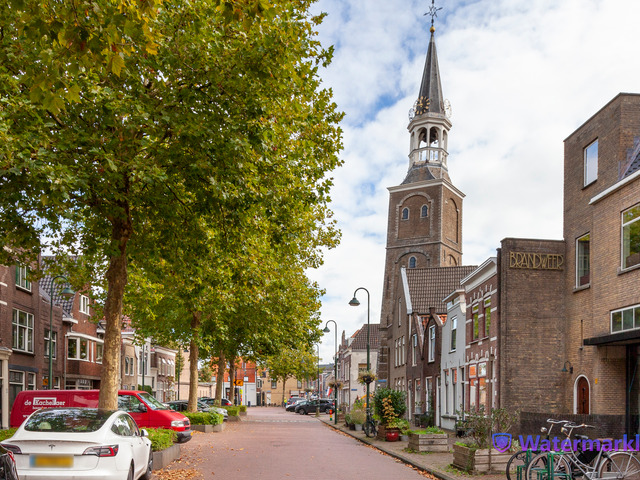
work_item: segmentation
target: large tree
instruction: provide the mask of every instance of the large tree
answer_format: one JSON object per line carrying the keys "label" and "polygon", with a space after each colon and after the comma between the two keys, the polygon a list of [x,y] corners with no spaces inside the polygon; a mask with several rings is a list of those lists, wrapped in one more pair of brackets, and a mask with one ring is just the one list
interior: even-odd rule
{"label": "large tree", "polygon": [[268,370],[270,378],[283,381],[283,391],[282,404],[285,405],[285,391],[286,381],[291,378],[296,378],[299,380],[306,378],[313,377],[316,373],[318,366],[317,362],[318,360],[311,347],[304,349],[285,349],[275,354],[268,357],[262,362],[262,366]]}
{"label": "large tree", "polygon": [[[223,237],[234,253],[256,227],[264,229],[273,243],[285,239],[291,248],[310,257],[318,255],[316,245],[295,242],[296,235],[315,236],[320,243],[335,236],[326,209],[331,181],[325,174],[339,165],[340,131],[337,124],[341,118],[328,91],[320,89],[317,67],[330,60],[331,52],[321,48],[313,30],[322,18],[309,15],[310,0],[278,0],[267,17],[253,27],[242,12],[260,13],[265,2],[219,2],[204,0],[130,3],[124,0],[63,1],[27,0],[11,2],[1,0],[0,5],[0,243],[0,263],[33,263],[45,245],[52,253],[82,255],[86,267],[82,281],[104,282],[105,347],[99,407],[116,408],[121,319],[129,263],[154,262],[151,243],[167,225],[191,225],[203,218],[208,232]],[[191,232],[178,229],[170,233],[177,237],[188,237]],[[195,307],[190,321],[199,323],[201,311]]]}

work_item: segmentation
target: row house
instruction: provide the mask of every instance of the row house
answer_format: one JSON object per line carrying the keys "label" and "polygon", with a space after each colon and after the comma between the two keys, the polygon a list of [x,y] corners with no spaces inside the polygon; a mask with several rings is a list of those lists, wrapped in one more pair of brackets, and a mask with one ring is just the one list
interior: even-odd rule
{"label": "row house", "polygon": [[[366,396],[366,387],[358,382],[358,375],[367,370],[367,328],[369,328],[370,369],[375,373],[378,369],[378,358],[380,347],[380,335],[379,324],[365,324],[351,336],[346,338],[343,330],[337,358],[338,365],[337,369],[338,381],[343,384],[338,393],[338,404],[345,404],[349,407],[358,399]],[[376,385],[381,382],[370,383],[370,394],[373,395]]]}
{"label": "row house", "polygon": [[[256,406],[258,401],[257,398],[257,366],[255,362],[239,358],[236,362],[234,377],[235,382],[230,382],[229,373],[227,370],[224,374],[224,385],[223,389],[225,393],[225,398],[229,399],[239,405]],[[231,383],[235,383],[235,388],[233,391]]]}

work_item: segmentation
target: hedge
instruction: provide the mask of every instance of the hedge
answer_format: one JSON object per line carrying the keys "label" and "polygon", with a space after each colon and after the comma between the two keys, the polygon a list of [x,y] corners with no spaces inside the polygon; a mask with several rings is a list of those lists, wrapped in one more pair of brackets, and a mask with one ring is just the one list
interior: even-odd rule
{"label": "hedge", "polygon": [[3,441],[13,436],[14,433],[16,432],[17,428],[9,428],[11,429],[4,430],[0,430],[0,441]]}
{"label": "hedge", "polygon": [[157,428],[159,429],[151,428],[146,428],[148,435],[149,440],[151,441],[152,451],[159,451],[171,447],[174,443],[177,437],[177,432],[173,430],[167,429]]}
{"label": "hedge", "polygon": [[247,406],[245,405],[241,405],[240,407],[239,405],[240,412],[246,412],[247,410]]}
{"label": "hedge", "polygon": [[202,412],[196,412],[192,413],[188,412],[180,412],[183,414],[189,419],[192,425],[215,425],[223,423],[223,415],[218,413]]}
{"label": "hedge", "polygon": [[224,408],[228,411],[228,415],[231,416],[237,416],[239,415],[240,407],[236,406],[225,406]]}

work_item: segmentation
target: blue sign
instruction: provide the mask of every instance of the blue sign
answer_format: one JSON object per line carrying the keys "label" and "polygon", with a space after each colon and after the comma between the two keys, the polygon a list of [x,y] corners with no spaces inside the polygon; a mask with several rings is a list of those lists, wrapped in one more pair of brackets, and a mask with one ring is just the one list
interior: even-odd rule
{"label": "blue sign", "polygon": [[357,391],[357,388],[353,388],[355,389],[351,389],[351,391]]}

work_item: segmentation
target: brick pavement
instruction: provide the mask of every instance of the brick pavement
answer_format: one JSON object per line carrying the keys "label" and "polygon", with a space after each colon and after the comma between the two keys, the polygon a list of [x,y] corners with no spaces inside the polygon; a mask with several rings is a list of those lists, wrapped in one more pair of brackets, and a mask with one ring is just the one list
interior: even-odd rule
{"label": "brick pavement", "polygon": [[[190,442],[183,445],[181,458],[166,469],[157,473],[156,478],[178,478],[239,480],[300,478],[315,480],[352,480],[356,478],[380,479],[399,478],[410,480],[425,479],[424,474],[396,459],[358,441],[345,434],[340,434],[311,415],[304,416],[286,412],[281,408],[254,407],[248,410],[248,416],[238,423],[227,423],[225,432],[204,434],[196,433]],[[199,476],[190,477],[181,476],[184,471],[199,471]],[[173,470],[175,476],[170,475]]]}

